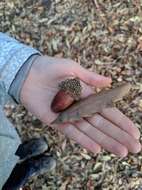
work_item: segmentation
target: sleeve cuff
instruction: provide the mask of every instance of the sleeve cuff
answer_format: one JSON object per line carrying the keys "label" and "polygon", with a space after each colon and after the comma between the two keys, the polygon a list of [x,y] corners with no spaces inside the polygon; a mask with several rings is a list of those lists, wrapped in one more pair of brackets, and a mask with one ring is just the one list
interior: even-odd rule
{"label": "sleeve cuff", "polygon": [[17,73],[9,89],[9,93],[8,91],[9,94],[13,99],[16,103],[21,103],[20,100],[20,98],[21,90],[26,79],[32,66],[32,65],[36,59],[40,56],[39,54],[35,54],[31,56],[30,56],[22,66]]}
{"label": "sleeve cuff", "polygon": [[15,52],[9,61],[9,62],[8,66],[5,67],[2,73],[1,79],[5,82],[6,91],[8,92],[11,84],[15,77],[17,73],[23,64],[31,55],[38,54],[40,55],[40,52],[33,48],[29,47],[25,45],[23,45],[16,51],[18,52]]}

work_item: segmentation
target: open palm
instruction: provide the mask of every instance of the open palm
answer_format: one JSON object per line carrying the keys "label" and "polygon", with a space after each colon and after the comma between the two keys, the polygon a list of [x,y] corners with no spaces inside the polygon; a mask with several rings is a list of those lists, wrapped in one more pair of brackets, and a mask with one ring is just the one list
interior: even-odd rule
{"label": "open palm", "polygon": [[[55,114],[51,109],[51,103],[54,97],[58,91],[58,84],[63,80],[70,77],[77,77],[81,79],[83,88],[82,93],[82,98],[87,96],[94,92],[92,87],[104,87],[110,85],[111,79],[97,74],[89,71],[85,69],[78,64],[71,60],[65,59],[54,58],[46,56],[39,56],[33,65],[25,82],[21,91],[21,101],[24,106],[33,114],[37,117],[43,122],[49,125],[54,120],[57,118],[58,114]],[[92,117],[81,120],[77,122],[60,125],[56,128],[63,133],[68,137],[72,139],[95,154],[100,152],[102,147],[107,150],[117,155],[122,157],[126,156],[129,152],[136,153],[141,150],[141,145],[138,140],[140,136],[139,130],[135,127],[132,121],[124,115],[116,108],[108,108],[103,110],[102,114],[96,114]]]}

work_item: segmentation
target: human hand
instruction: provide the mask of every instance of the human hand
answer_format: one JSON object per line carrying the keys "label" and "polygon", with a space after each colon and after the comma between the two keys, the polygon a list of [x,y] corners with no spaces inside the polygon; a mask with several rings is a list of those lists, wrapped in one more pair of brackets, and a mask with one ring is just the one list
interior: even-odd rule
{"label": "human hand", "polygon": [[[21,101],[24,106],[33,114],[37,117],[43,122],[49,125],[53,121],[57,118],[58,114],[54,113],[51,109],[51,103],[58,91],[58,85],[61,81],[71,77],[76,77],[80,78],[82,87],[83,87],[82,94],[82,98],[83,98],[93,93],[92,87],[104,87],[110,85],[111,79],[97,74],[89,71],[85,69],[78,64],[71,60],[65,59],[54,58],[46,56],[40,56],[33,64],[28,76],[22,88],[21,93]],[[133,122],[123,114],[116,108],[108,108],[103,110],[102,114],[96,114],[90,118],[83,119],[77,122],[64,124],[58,126],[57,129],[67,136],[75,141],[95,154],[99,153],[101,151],[101,147],[121,157],[127,156],[128,152],[136,153],[141,150],[141,145],[139,142],[140,133],[138,129],[134,126]]]}

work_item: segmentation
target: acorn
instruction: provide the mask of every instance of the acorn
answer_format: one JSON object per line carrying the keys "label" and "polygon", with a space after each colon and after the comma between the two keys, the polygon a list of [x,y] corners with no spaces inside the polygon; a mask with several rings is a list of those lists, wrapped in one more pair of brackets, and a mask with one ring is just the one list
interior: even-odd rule
{"label": "acorn", "polygon": [[62,111],[69,107],[73,102],[79,100],[81,96],[82,87],[80,83],[80,80],[78,78],[75,78],[71,79],[67,79],[63,81],[59,84],[59,90],[57,94],[55,96],[52,102],[51,107],[52,110],[57,113]]}

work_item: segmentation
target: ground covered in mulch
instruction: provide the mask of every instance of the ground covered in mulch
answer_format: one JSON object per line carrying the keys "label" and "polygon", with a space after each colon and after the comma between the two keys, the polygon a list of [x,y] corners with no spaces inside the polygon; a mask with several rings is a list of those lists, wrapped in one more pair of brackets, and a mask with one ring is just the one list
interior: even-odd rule
{"label": "ground covered in mulch", "polygon": [[[51,1],[47,0],[0,0],[0,31],[4,32],[8,32],[14,37],[25,43],[33,46],[46,54],[53,56],[71,58],[90,70],[106,75],[111,76],[113,80],[113,86],[117,85],[124,80],[133,83],[133,89],[125,101],[121,101],[118,106],[122,111],[132,119],[138,128],[142,131],[142,4],[141,0],[58,0]],[[78,145],[44,125],[37,119],[21,107],[9,106],[7,109],[7,114],[11,119],[15,125],[23,140],[42,135],[47,137],[53,153],[57,156],[58,162],[56,169],[49,174],[44,175],[31,179],[28,185],[34,190],[112,190],[138,190],[142,189],[142,154],[134,155],[129,154],[126,158],[120,159],[113,155],[105,151],[94,157],[92,154],[83,149]]]}

